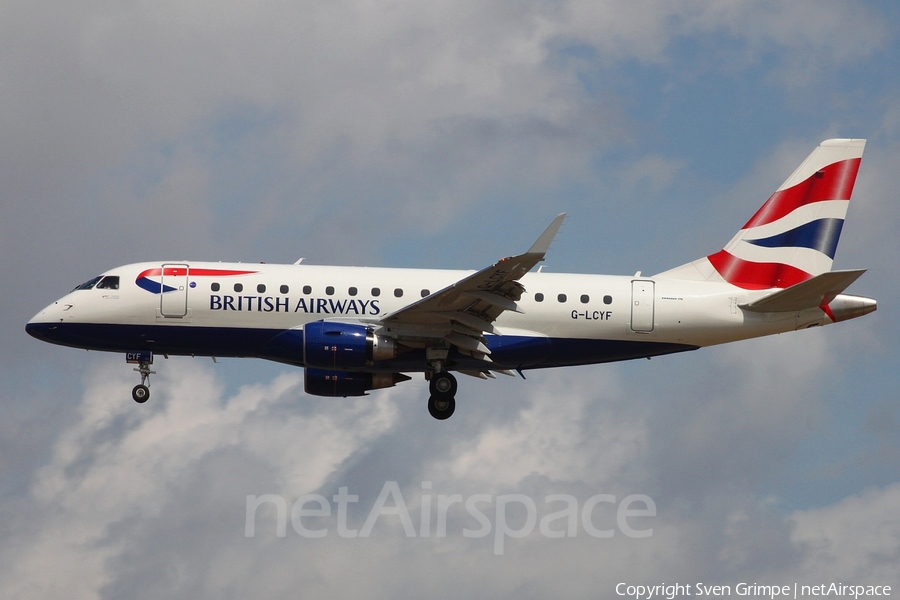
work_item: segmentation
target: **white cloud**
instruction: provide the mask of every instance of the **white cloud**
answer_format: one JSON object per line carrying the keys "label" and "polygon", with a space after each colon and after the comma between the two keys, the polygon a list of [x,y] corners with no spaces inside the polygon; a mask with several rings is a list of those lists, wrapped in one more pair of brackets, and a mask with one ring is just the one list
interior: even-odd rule
{"label": "white cloud", "polygon": [[[223,452],[238,450],[243,468],[253,465],[264,474],[275,473],[273,483],[285,493],[300,495],[323,485],[330,475],[364,445],[388,430],[396,419],[396,407],[389,399],[333,401],[306,415],[295,408],[302,401],[301,374],[295,371],[278,377],[268,384],[244,387],[235,396],[225,399],[211,369],[186,359],[170,362],[156,381],[154,397],[147,405],[137,406],[128,399],[127,375],[122,369],[105,366],[92,368],[77,422],[58,437],[50,463],[36,472],[25,513],[34,517],[11,538],[9,546],[18,549],[2,585],[6,597],[90,597],[116,577],[108,568],[111,559],[133,550],[134,541],[114,534],[115,530],[130,523],[167,522],[172,501],[183,490],[193,488],[205,462]],[[219,473],[219,485],[244,477],[253,480],[253,472]],[[242,496],[225,500],[244,501]],[[188,513],[201,507],[188,507]]]}
{"label": "white cloud", "polygon": [[447,458],[429,467],[430,471],[444,473],[451,480],[468,481],[470,486],[493,490],[518,487],[527,476],[534,475],[571,482],[583,482],[599,488],[610,485],[621,486],[630,466],[645,459],[648,445],[646,426],[624,401],[614,370],[586,373],[568,369],[541,377],[540,384],[526,386],[520,402],[511,406],[517,411],[500,422],[482,427],[475,438],[458,441],[449,451]]}
{"label": "white cloud", "polygon": [[671,159],[655,155],[649,155],[641,158],[631,165],[623,172],[622,177],[624,184],[629,187],[634,187],[640,184],[648,187],[653,194],[658,194],[670,186],[675,179],[685,168],[685,162],[681,160]]}
{"label": "white cloud", "polygon": [[[756,52],[775,47],[799,61],[847,62],[870,54],[885,38],[876,19],[846,3],[778,6],[762,12],[754,2],[693,2],[686,6],[655,2],[600,2],[530,3],[514,7],[474,2],[400,3],[381,6],[349,1],[326,3],[152,3],[56,5],[45,14],[24,5],[6,12],[1,33],[13,51],[1,58],[9,75],[0,94],[0,107],[17,118],[3,121],[2,135],[9,159],[2,178],[9,188],[25,191],[43,206],[65,206],[87,212],[114,243],[145,242],[132,228],[116,232],[108,216],[144,221],[156,241],[187,253],[251,243],[289,218],[315,246],[328,240],[317,232],[337,223],[361,232],[359,244],[375,243],[366,226],[375,222],[383,232],[420,226],[442,230],[456,215],[502,189],[529,204],[562,181],[590,178],[595,159],[634,134],[620,100],[609,90],[597,95],[586,89],[579,70],[597,68],[581,60],[559,60],[560,47],[588,46],[601,66],[631,60],[649,63],[667,62],[670,45],[686,36],[725,33]],[[85,246],[84,229],[48,209],[41,225],[75,246]],[[211,199],[234,193],[225,212],[216,211]],[[262,137],[247,148],[246,131]],[[320,227],[303,226],[308,218]]]}
{"label": "white cloud", "polygon": [[900,578],[896,566],[900,561],[900,522],[895,515],[900,501],[900,483],[879,488],[871,488],[844,499],[834,505],[794,512],[791,516],[796,525],[792,537],[793,542],[805,550],[804,562],[796,569],[797,577],[810,581],[841,581],[847,584],[889,585],[900,586]]}
{"label": "white cloud", "polygon": [[[49,463],[34,473],[29,496],[2,506],[18,515],[17,525],[5,535],[0,593],[18,597],[96,597],[121,596],[218,597],[246,593],[277,595],[300,589],[377,598],[432,589],[437,580],[449,595],[518,596],[524,582],[539,595],[555,589],[565,598],[610,588],[623,579],[765,576],[802,579],[825,576],[829,564],[848,577],[885,578],[881,556],[895,556],[898,547],[889,523],[897,486],[843,500],[832,506],[779,516],[776,499],[756,498],[756,482],[776,469],[795,440],[796,410],[808,413],[816,407],[815,378],[827,352],[818,338],[799,334],[706,351],[717,368],[730,372],[720,392],[693,406],[691,396],[708,388],[702,379],[665,389],[666,375],[644,366],[651,379],[637,387],[614,365],[536,373],[526,381],[477,382],[461,396],[457,415],[448,422],[435,422],[424,413],[421,381],[353,400],[304,397],[300,371],[288,371],[269,381],[225,393],[217,369],[241,367],[234,361],[215,367],[198,359],[177,359],[159,364],[151,402],[138,406],[128,400],[129,372],[104,360],[89,368],[78,419],[57,438]],[[656,502],[658,515],[644,524],[655,531],[649,539],[593,538],[579,525],[576,538],[550,539],[535,530],[526,539],[506,539],[503,555],[495,555],[495,538],[465,538],[460,531],[478,526],[462,509],[450,513],[448,537],[436,538],[434,514],[429,538],[407,538],[396,517],[382,517],[368,539],[343,539],[335,534],[335,516],[322,522],[332,533],[319,541],[300,537],[288,522],[286,538],[275,537],[274,513],[259,509],[254,538],[244,537],[246,495],[278,494],[290,505],[304,493],[320,493],[329,498],[340,486],[361,497],[351,512],[350,526],[358,530],[385,481],[397,480],[419,531],[422,494],[525,494],[536,502],[541,517],[561,507],[544,505],[547,494],[572,494],[582,504],[590,495],[647,493]],[[598,526],[615,523],[614,512],[600,504],[593,517]],[[446,568],[431,574],[435,560]]]}

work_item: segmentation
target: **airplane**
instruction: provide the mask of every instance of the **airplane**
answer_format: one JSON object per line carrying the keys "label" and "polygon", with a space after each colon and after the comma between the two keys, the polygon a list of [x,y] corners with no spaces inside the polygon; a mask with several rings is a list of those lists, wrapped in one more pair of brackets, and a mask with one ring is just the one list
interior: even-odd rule
{"label": "airplane", "polygon": [[223,357],[256,357],[305,368],[305,392],[324,397],[360,396],[411,379],[407,373],[423,373],[429,384],[428,410],[435,419],[446,420],[456,411],[457,372],[483,379],[533,369],[593,364],[652,357],[849,320],[876,311],[876,300],[842,293],[866,270],[830,270],[866,142],[861,139],[830,139],[821,143],[720,251],[652,276],[551,273],[531,270],[543,260],[566,214],[558,215],[528,250],[477,271],[303,265],[179,261],[158,261],[121,266],[94,277],[39,312],[26,324],[25,331],[41,341],[90,350],[122,352],[142,378],[131,394],[136,403],[147,402],[154,354]]}

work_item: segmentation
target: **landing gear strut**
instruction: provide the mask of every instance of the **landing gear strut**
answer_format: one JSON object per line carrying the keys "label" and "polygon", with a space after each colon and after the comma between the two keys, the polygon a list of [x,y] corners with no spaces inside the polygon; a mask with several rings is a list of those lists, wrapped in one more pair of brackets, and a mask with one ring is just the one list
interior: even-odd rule
{"label": "landing gear strut", "polygon": [[149,368],[153,361],[152,353],[148,352],[139,352],[132,353],[130,352],[126,354],[126,361],[133,364],[139,364],[133,370],[141,374],[141,383],[135,386],[132,391],[132,397],[135,402],[140,403],[144,403],[150,398],[149,381],[149,376],[157,373]]}
{"label": "landing gear strut", "polygon": [[429,386],[431,395],[428,402],[428,410],[432,417],[439,420],[444,420],[449,418],[455,410],[455,395],[458,387],[456,379],[452,374],[446,371],[439,371],[432,375]]}

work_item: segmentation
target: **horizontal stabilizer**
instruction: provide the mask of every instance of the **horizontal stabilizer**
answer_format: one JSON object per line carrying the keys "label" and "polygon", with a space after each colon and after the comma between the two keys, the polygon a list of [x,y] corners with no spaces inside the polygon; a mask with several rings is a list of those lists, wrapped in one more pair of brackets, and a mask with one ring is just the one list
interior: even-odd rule
{"label": "horizontal stabilizer", "polygon": [[866,271],[865,269],[855,270],[833,271],[824,273],[810,279],[746,304],[740,305],[742,309],[758,312],[792,312],[826,305],[839,295]]}

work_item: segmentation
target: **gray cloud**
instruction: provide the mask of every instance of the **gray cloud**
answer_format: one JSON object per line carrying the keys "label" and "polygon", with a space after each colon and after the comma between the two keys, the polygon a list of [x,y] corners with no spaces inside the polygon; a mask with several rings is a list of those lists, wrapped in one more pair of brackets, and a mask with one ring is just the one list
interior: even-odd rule
{"label": "gray cloud", "polygon": [[[830,506],[780,515],[775,501],[755,496],[753,481],[779,469],[793,425],[791,403],[746,384],[762,369],[775,375],[765,380],[812,403],[816,395],[812,368],[786,368],[777,348],[748,362],[724,355],[707,362],[736,374],[741,397],[711,397],[683,420],[658,421],[659,400],[635,396],[615,365],[533,375],[530,382],[492,381],[493,390],[467,389],[457,422],[435,423],[424,414],[421,382],[358,400],[307,398],[299,391],[300,373],[292,372],[226,394],[212,365],[192,358],[167,361],[152,403],[139,408],[125,400],[132,378],[104,360],[93,361],[77,419],[57,437],[49,463],[35,473],[28,495],[16,505],[21,522],[5,536],[3,590],[8,596],[228,597],[252,592],[275,596],[297,588],[376,597],[426,593],[437,580],[448,593],[495,596],[559,594],[574,597],[652,573],[664,577],[821,577],[827,572],[890,583],[893,571],[863,558],[868,551],[888,558],[900,551],[895,538],[883,534],[894,487],[873,490]],[[447,537],[407,538],[396,516],[382,516],[369,538],[343,539],[336,535],[334,517],[319,523],[333,532],[324,539],[306,539],[288,527],[285,538],[275,536],[275,514],[259,511],[254,537],[244,537],[246,495],[278,494],[290,505],[303,494],[319,493],[330,499],[343,486],[361,498],[348,523],[358,530],[385,481],[397,480],[419,532],[423,494],[524,494],[535,500],[543,517],[551,510],[542,503],[549,494],[570,494],[582,503],[595,494],[650,494],[659,510],[649,539],[593,538],[580,528],[575,538],[551,539],[534,532],[523,540],[508,539],[502,556],[494,553],[494,538],[465,538],[461,528],[477,529],[477,523],[462,510],[451,513]],[[610,523],[615,516],[601,506],[594,514],[595,522]],[[703,393],[705,382],[688,383],[684,392]],[[714,456],[728,468],[714,468],[703,456]],[[401,565],[409,575],[398,579],[390,565]],[[426,577],[436,560],[448,568]],[[782,350],[794,357],[800,343],[790,343]],[[422,429],[434,430],[429,443],[422,441]],[[844,538],[853,535],[854,545],[846,550]],[[745,447],[741,435],[755,441]],[[698,427],[698,417],[712,420]]]}

